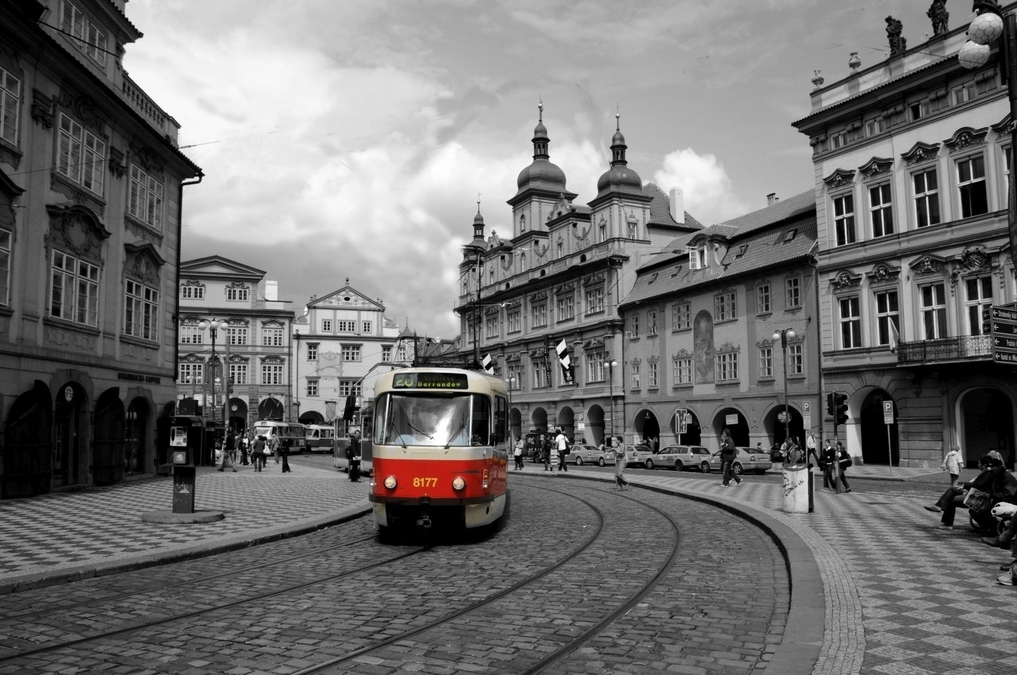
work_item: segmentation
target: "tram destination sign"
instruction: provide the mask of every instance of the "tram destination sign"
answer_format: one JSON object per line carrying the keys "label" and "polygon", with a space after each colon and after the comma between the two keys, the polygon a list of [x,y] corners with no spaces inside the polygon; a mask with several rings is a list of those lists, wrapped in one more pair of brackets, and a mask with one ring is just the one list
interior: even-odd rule
{"label": "tram destination sign", "polygon": [[983,311],[983,319],[986,324],[986,331],[992,338],[993,361],[997,363],[1008,363],[1017,364],[1017,303],[1001,306],[994,306]]}

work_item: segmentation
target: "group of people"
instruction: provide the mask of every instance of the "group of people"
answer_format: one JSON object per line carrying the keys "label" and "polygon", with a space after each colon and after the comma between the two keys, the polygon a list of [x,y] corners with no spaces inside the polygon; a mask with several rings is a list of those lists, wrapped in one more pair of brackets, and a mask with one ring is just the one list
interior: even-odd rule
{"label": "group of people", "polygon": [[1017,478],[1007,471],[1002,457],[997,451],[991,451],[978,460],[979,473],[970,481],[960,482],[961,459],[960,448],[954,447],[944,458],[941,468],[949,473],[951,484],[935,504],[924,506],[926,510],[942,514],[940,528],[953,529],[957,508],[968,507],[970,523],[976,532],[987,535],[982,537],[982,541],[988,545],[1011,550],[1011,558],[999,567],[1006,572],[996,580],[999,584],[1009,586],[1017,585],[1017,517],[1010,517],[1004,529],[997,534],[997,513],[1017,513]]}
{"label": "group of people", "polygon": [[226,434],[222,442],[221,455],[221,461],[217,469],[221,472],[230,467],[235,473],[239,454],[240,464],[245,466],[252,463],[257,473],[266,469],[268,457],[273,456],[277,464],[281,464],[282,473],[292,472],[288,460],[290,448],[289,439],[282,441],[274,434],[267,438],[260,434],[256,435],[253,431],[246,436],[241,432]]}

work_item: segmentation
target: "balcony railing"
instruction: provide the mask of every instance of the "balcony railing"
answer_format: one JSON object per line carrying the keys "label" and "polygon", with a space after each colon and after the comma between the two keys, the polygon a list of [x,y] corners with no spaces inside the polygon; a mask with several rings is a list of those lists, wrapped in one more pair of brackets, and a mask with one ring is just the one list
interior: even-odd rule
{"label": "balcony railing", "polygon": [[981,336],[965,336],[922,341],[899,343],[897,351],[898,364],[927,364],[966,360],[981,358],[992,360],[992,343],[991,336],[983,335]]}

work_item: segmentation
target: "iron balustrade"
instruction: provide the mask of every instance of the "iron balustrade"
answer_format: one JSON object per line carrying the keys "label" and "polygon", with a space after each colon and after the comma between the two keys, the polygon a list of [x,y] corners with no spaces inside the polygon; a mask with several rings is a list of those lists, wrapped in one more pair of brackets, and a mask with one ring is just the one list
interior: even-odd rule
{"label": "iron balustrade", "polygon": [[897,351],[898,363],[932,363],[954,361],[983,357],[987,360],[991,360],[993,355],[992,337],[988,335],[979,336],[964,336],[912,342],[900,342]]}

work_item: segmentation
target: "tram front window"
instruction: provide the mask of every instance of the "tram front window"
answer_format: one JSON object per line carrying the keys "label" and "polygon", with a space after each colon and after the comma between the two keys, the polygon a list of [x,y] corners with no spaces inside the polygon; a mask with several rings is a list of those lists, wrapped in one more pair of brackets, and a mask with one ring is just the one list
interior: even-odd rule
{"label": "tram front window", "polygon": [[406,446],[457,447],[488,444],[489,402],[483,397],[467,395],[440,397],[389,393],[379,403],[379,410],[385,410],[379,435],[386,444]]}

